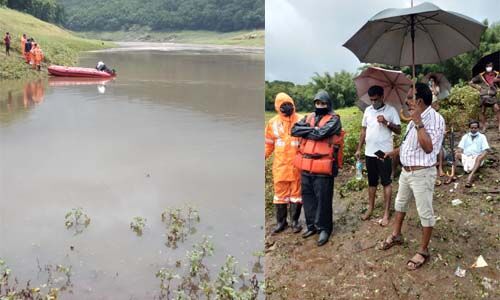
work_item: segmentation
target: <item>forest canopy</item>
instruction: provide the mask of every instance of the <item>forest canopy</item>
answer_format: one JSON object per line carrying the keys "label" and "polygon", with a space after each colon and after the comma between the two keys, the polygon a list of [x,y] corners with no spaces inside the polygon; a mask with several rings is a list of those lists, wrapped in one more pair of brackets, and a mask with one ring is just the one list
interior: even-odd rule
{"label": "forest canopy", "polygon": [[106,31],[127,30],[134,27],[147,27],[153,30],[206,30],[226,32],[248,29],[259,29],[264,28],[264,0],[151,0],[147,1],[139,0],[109,0],[105,1],[97,0],[58,0],[65,10],[65,19],[64,24],[67,28],[78,31]]}

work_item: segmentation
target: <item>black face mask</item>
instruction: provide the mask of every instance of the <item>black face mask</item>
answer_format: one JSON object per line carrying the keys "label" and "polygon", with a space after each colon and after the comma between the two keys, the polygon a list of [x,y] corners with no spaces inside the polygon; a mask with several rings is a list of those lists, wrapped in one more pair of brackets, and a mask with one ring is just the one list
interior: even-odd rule
{"label": "black face mask", "polygon": [[384,105],[384,104],[381,100],[377,100],[379,101],[372,102],[373,108],[377,110],[383,107]]}
{"label": "black face mask", "polygon": [[284,115],[288,117],[292,115],[294,111],[294,108],[292,104],[290,103],[285,103],[280,106],[280,110]]}
{"label": "black face mask", "polygon": [[316,106],[315,110],[315,114],[318,115],[326,115],[329,111],[328,107],[322,108],[317,108]]}

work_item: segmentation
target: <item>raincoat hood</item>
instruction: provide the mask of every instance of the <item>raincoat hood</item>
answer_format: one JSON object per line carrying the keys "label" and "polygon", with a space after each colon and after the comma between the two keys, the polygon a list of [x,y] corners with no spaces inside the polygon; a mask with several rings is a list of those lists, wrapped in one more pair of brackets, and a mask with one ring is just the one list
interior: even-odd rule
{"label": "raincoat hood", "polygon": [[327,107],[329,112],[333,111],[332,110],[332,104],[331,99],[329,95],[326,91],[322,90],[319,90],[316,94],[313,100],[313,102],[316,100],[320,100],[324,102],[327,102]]}
{"label": "raincoat hood", "polygon": [[281,105],[284,103],[290,103],[292,104],[294,109],[294,114],[296,111],[295,105],[293,100],[288,94],[281,92],[276,95],[275,102],[275,109],[277,113],[281,116],[285,117],[285,116],[280,110]]}

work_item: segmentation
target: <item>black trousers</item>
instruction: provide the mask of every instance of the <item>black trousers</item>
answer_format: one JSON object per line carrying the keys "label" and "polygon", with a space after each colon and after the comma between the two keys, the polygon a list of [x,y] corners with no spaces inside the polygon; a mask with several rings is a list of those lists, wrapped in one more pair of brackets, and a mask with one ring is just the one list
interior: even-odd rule
{"label": "black trousers", "polygon": [[308,230],[312,230],[316,229],[320,231],[325,231],[330,234],[331,234],[333,227],[333,222],[332,218],[333,212],[333,199],[334,177],[332,176],[316,175],[304,172],[302,172],[301,177],[302,198],[307,228]]}

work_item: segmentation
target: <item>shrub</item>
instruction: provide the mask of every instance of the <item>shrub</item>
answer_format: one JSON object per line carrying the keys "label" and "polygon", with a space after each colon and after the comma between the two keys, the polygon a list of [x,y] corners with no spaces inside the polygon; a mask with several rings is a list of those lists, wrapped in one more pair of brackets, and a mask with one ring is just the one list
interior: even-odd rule
{"label": "shrub", "polygon": [[344,148],[344,163],[350,164],[354,164],[356,160],[354,155],[356,151],[359,141],[359,137],[362,126],[361,125],[363,114],[360,112],[356,112],[347,122],[343,122],[342,125],[346,134],[344,138],[345,145]]}
{"label": "shrub", "polygon": [[452,89],[449,97],[441,101],[441,107],[439,111],[445,119],[447,129],[453,127],[456,131],[467,128],[468,120],[474,119],[478,119],[480,110],[479,103],[479,95],[478,91],[471,87],[462,83],[454,86]]}

